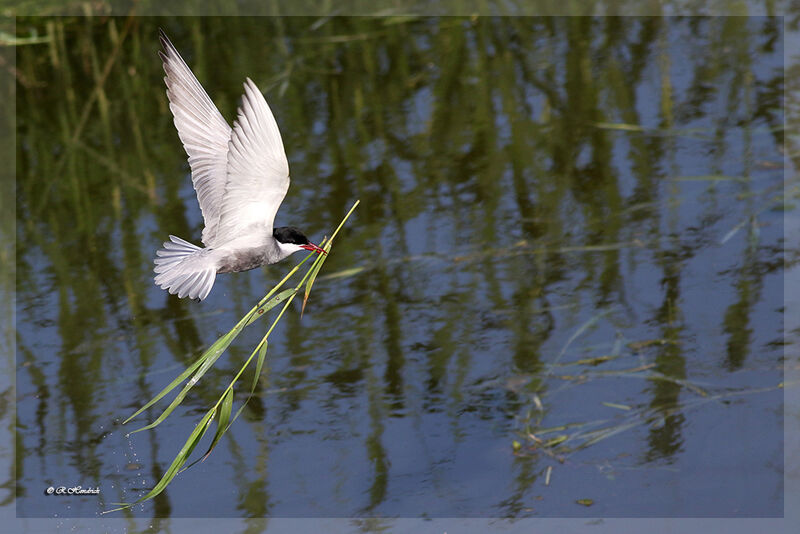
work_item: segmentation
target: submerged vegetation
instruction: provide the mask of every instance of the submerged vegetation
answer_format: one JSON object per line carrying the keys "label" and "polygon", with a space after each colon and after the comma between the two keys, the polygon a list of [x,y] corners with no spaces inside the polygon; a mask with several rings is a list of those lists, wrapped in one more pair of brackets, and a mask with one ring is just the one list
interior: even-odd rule
{"label": "submerged vegetation", "polygon": [[[531,398],[530,406],[519,418],[518,439],[511,442],[515,455],[524,456],[544,455],[563,463],[575,453],[621,433],[645,426],[652,433],[669,427],[669,418],[700,408],[709,403],[727,403],[740,397],[779,391],[785,387],[784,382],[776,382],[770,385],[743,389],[711,390],[713,383],[699,384],[666,372],[648,354],[651,350],[681,344],[677,339],[652,339],[628,342],[618,330],[615,341],[586,349],[601,355],[564,362],[561,358],[573,342],[610,311],[606,310],[594,316],[571,336],[562,350],[544,370],[536,375],[519,375],[505,387],[520,390],[523,383],[534,382],[539,385],[526,394]],[[596,388],[601,380],[607,381],[610,386],[601,387],[609,400],[598,402],[608,410],[598,410],[596,405],[587,411],[598,418],[580,418],[554,426],[544,424],[547,414],[538,392],[549,382],[548,396],[554,398],[567,394],[580,398],[582,386],[587,385]],[[634,380],[653,385],[663,384],[674,393],[685,392],[680,398],[676,395],[666,395],[648,403],[625,404],[625,400],[618,397],[619,388],[612,385],[616,380]],[[547,466],[548,482],[553,474],[552,466]]]}

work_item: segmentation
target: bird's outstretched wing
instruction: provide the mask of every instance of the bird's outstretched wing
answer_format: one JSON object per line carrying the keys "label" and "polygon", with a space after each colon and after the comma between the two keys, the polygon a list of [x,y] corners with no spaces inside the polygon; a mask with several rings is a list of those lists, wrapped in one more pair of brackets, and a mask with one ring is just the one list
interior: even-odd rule
{"label": "bird's outstretched wing", "polygon": [[273,115],[262,94],[255,84],[248,77],[244,85],[245,91],[228,145],[227,162],[227,180],[216,233],[210,246],[218,246],[233,239],[256,232],[272,235],[272,227],[276,213],[289,187],[289,168],[279,130]]}
{"label": "bird's outstretched wing", "polygon": [[232,130],[209,97],[204,89],[163,31],[159,30],[161,44],[164,50],[159,52],[166,75],[164,79],[167,87],[167,94],[174,119],[174,123],[186,152],[191,169],[192,180],[204,220],[205,227],[202,233],[202,242],[207,246],[214,243],[227,179],[228,147]]}

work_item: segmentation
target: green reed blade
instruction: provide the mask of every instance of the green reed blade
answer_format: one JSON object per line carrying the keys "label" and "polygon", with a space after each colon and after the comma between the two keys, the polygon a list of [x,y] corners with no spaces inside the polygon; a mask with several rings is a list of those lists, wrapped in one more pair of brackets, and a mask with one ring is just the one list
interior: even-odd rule
{"label": "green reed blade", "polygon": [[[301,317],[302,317],[312,286],[328,254],[320,254],[310,270],[308,283],[307,283],[301,311]],[[360,203],[360,199],[356,201],[342,220],[339,225],[333,233],[330,239],[322,247],[326,253],[330,252],[333,240],[353,212]]]}
{"label": "green reed blade", "polygon": [[[191,388],[224,351],[227,347],[238,334],[244,326],[240,321],[232,330],[218,339],[188,368],[184,371],[159,393],[133,414],[126,419],[123,423],[124,425],[162,398],[184,380],[200,366],[204,364],[203,366],[193,378],[193,382],[187,385],[186,391]],[[143,430],[146,428],[150,428],[156,424],[135,431]]]}
{"label": "green reed blade", "polygon": [[[216,341],[204,354],[199,360],[202,364],[191,379],[170,404],[155,421],[143,427],[131,432],[131,434],[153,428],[158,425],[171,414],[174,409],[182,402],[188,392],[211,367],[235,338],[241,330],[241,326],[233,330]],[[156,399],[147,404],[151,405]]]}
{"label": "green reed blade", "polygon": [[255,372],[248,397],[245,400],[235,414],[229,421],[227,426],[230,427],[233,423],[240,415],[254,394],[262,369],[266,356],[268,343],[265,339],[258,348],[258,357]]}
{"label": "green reed blade", "polygon": [[333,233],[329,241],[328,240],[328,245],[330,245],[340,230],[351,215],[355,209],[360,203],[360,200],[356,200],[351,208],[342,220],[339,225]]}
{"label": "green reed blade", "polygon": [[107,513],[129,508],[135,504],[151,499],[161,493],[176,475],[185,463],[197,444],[206,432],[210,424],[212,416],[216,413],[216,407],[210,409],[196,426],[168,469],[159,481],[149,492],[132,503],[115,503],[113,504],[122,504],[122,507],[102,512]]}
{"label": "green reed blade", "polygon": [[255,312],[245,324],[244,326],[247,326],[260,318],[265,313],[284,301],[290,296],[296,292],[296,289],[287,289],[272,298],[262,306],[258,308]]}
{"label": "green reed blade", "polygon": [[266,355],[268,342],[265,340],[259,349],[259,355],[257,360],[255,372],[253,380],[251,387],[250,394],[252,395],[255,389],[259,379],[264,361]]}
{"label": "green reed blade", "polygon": [[229,388],[224,395],[223,400],[218,410],[216,419],[217,423],[217,431],[208,449],[202,458],[204,460],[208,457],[223,435],[227,430],[232,410],[233,398],[233,389]]}
{"label": "green reed blade", "polygon": [[180,470],[187,460],[199,441],[204,436],[210,425],[212,418],[216,412],[216,408],[211,408],[196,426],[172,463],[168,469],[159,481],[150,492],[137,501],[141,501],[149,499],[157,495],[161,492]]}
{"label": "green reed blade", "polygon": [[126,424],[145,410],[154,404],[187,378],[205,359],[205,354],[185,370],[159,393],[133,414],[123,421],[123,424]]}
{"label": "green reed blade", "polygon": [[[326,258],[326,254],[320,254],[316,262],[312,265],[308,281],[306,287],[303,301],[301,309],[301,318],[303,315],[304,311],[313,284]],[[323,248],[327,254],[331,250],[331,245],[330,240]]]}

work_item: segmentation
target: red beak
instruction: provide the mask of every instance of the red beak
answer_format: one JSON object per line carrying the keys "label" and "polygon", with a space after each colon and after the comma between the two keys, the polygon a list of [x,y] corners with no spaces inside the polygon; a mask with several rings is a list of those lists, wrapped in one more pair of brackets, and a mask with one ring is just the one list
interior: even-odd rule
{"label": "red beak", "polygon": [[312,243],[307,243],[309,244],[301,245],[300,244],[301,248],[311,251],[327,255],[326,251],[320,247]]}

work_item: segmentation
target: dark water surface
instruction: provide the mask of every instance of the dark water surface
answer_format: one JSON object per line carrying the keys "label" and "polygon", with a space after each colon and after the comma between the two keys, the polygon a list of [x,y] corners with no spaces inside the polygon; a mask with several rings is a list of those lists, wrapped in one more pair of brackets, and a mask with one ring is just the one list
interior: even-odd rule
{"label": "dark water surface", "polygon": [[[595,517],[773,517],[783,514],[782,396],[784,213],[798,198],[783,198],[783,38],[781,21],[770,18],[216,18],[93,18],[20,18],[17,33],[46,38],[18,48],[17,318],[18,516],[88,517],[144,494],[164,473],[186,438],[265,332],[266,321],[247,328],[168,420],[154,430],[125,436],[160,413],[152,408],[136,424],[120,425],[241,317],[301,256],[266,269],[219,277],[210,297],[200,304],[170,296],[152,283],[152,256],[170,232],[199,244],[202,222],[163,86],[156,28],[163,26],[227,119],[232,119],[247,75],[263,90],[281,128],[293,181],[276,223],[300,226],[316,241],[329,234],[356,198],[362,201],[322,271],[303,318],[293,306],[270,338],[268,364],[254,399],[208,459],[179,475],[160,497],[126,513],[146,517]],[[44,495],[48,486],[100,487],[100,495],[60,499]],[[235,399],[244,401],[250,374]]]}

